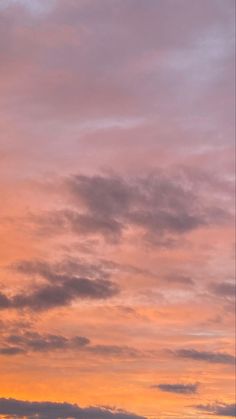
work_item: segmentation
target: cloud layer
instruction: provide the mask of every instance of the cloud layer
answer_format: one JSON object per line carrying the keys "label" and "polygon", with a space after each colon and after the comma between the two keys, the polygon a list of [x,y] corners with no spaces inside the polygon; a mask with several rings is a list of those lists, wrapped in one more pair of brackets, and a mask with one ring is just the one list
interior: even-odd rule
{"label": "cloud layer", "polygon": [[144,417],[138,416],[119,410],[111,410],[113,409],[95,407],[81,408],[79,406],[67,403],[41,402],[35,402],[23,401],[12,399],[8,399],[0,398],[0,415],[10,415],[15,418],[40,419],[89,419],[144,419]]}
{"label": "cloud layer", "polygon": [[[102,418],[133,419],[132,411],[145,418],[192,418],[231,415],[234,408],[234,355],[235,300],[234,296],[235,254],[234,220],[235,206],[235,88],[235,0],[0,0],[0,312],[1,401],[0,416],[23,419]],[[120,406],[122,411],[105,406]]]}

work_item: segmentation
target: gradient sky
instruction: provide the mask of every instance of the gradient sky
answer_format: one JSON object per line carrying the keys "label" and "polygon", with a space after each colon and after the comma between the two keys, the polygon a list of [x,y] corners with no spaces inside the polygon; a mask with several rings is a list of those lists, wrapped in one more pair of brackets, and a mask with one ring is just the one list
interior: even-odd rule
{"label": "gradient sky", "polygon": [[234,52],[234,0],[0,0],[0,236],[0,359],[1,371],[0,394],[0,417],[13,419],[198,419],[235,417],[234,380]]}

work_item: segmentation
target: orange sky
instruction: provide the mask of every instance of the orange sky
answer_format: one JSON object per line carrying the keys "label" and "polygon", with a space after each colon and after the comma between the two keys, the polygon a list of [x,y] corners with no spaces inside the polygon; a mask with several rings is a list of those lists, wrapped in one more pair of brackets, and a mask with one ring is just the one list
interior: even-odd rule
{"label": "orange sky", "polygon": [[235,416],[234,364],[235,360],[234,205],[234,0],[1,0],[0,5],[0,236],[0,369],[0,417],[22,419],[187,419],[227,418]]}

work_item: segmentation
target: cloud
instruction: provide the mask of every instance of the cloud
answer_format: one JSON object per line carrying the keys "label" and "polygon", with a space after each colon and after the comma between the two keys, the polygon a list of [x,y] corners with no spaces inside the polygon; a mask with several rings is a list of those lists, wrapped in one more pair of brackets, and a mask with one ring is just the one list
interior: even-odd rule
{"label": "cloud", "polygon": [[93,344],[88,337],[80,336],[74,336],[70,338],[61,335],[49,334],[43,334],[33,331],[26,331],[25,333],[11,334],[6,335],[1,343],[0,352],[1,355],[10,356],[36,352],[42,353],[46,352],[67,350],[78,351],[92,355],[101,356],[131,358],[136,358],[140,356],[141,352],[134,348],[128,346],[122,345]]}
{"label": "cloud", "polygon": [[131,229],[142,237],[157,243],[165,242],[181,235],[188,233],[201,227],[224,223],[230,218],[230,214],[213,202],[208,202],[206,198],[202,199],[199,189],[195,187],[195,182],[185,171],[169,174],[160,171],[152,175],[134,178],[129,178],[113,175],[96,175],[92,176],[76,175],[64,179],[64,185],[61,189],[61,193],[64,197],[64,207],[52,213],[48,212],[32,219],[47,235],[51,228],[51,218],[55,219],[53,226],[54,232],[61,233],[65,231],[71,231],[77,235],[99,235],[110,241],[117,242],[122,237],[123,233]]}
{"label": "cloud", "polygon": [[109,278],[110,267],[106,266],[105,262],[91,262],[85,261],[79,258],[68,258],[68,257],[54,263],[50,261],[50,263],[45,260],[23,260],[16,262],[10,266],[10,268],[20,273],[25,275],[30,276],[34,275],[43,277],[48,281],[53,283],[56,282],[62,282],[67,280],[71,276],[89,277],[90,279],[105,278]]}
{"label": "cloud", "polygon": [[227,353],[219,352],[200,351],[193,349],[181,349],[174,351],[174,353],[177,357],[199,361],[203,361],[211,363],[227,364],[231,365],[235,364],[235,357],[232,355]]}
{"label": "cloud", "polygon": [[[130,0],[125,3],[119,0],[115,3],[103,0],[98,4],[88,1],[71,2],[57,1],[49,17],[38,26],[31,27],[31,15],[24,16],[18,13],[18,9],[12,8],[8,18],[13,43],[17,49],[10,52],[11,59],[15,64],[11,70],[14,89],[9,89],[12,96],[16,90],[19,95],[18,101],[28,110],[32,107],[41,114],[49,116],[55,115],[59,119],[73,116],[77,118],[81,115],[98,115],[103,118],[107,115],[126,115],[130,112],[135,114],[165,108],[167,97],[174,98],[179,86],[186,83],[184,78],[192,80],[191,74],[195,74],[200,85],[205,81],[201,73],[208,74],[207,81],[211,83],[210,75],[223,67],[225,56],[217,53],[223,50],[228,51],[228,37],[223,38],[223,46],[208,45],[213,36],[218,39],[222,32],[222,24],[227,36],[231,26],[226,11],[233,8],[228,1],[223,14],[219,3],[199,1],[199,6],[195,7],[183,1],[178,6],[172,1],[150,1],[144,6],[144,2]],[[48,4],[55,3],[50,0],[3,0],[3,5],[16,3],[25,7],[36,15],[42,10],[47,10]],[[28,75],[17,82],[17,71],[23,67]],[[28,26],[24,36],[12,27],[11,20],[17,29]],[[8,45],[8,30],[2,41],[4,44],[3,53]],[[30,50],[34,46],[33,56],[25,51]],[[203,41],[199,36],[199,32],[203,34]],[[215,29],[213,35],[209,28]],[[215,54],[210,53],[213,47]],[[22,57],[26,57],[23,65]],[[84,31],[84,25],[88,30]]]}
{"label": "cloud", "polygon": [[194,394],[196,393],[198,388],[198,384],[156,384],[158,385],[153,385],[152,388],[156,388],[164,392],[174,393],[179,394],[189,395]]}
{"label": "cloud", "polygon": [[230,404],[222,403],[214,403],[216,404],[200,405],[194,406],[198,409],[204,412],[208,412],[211,414],[218,416],[231,417],[235,417],[236,415],[236,404],[234,403]]}
{"label": "cloud", "polygon": [[21,401],[13,399],[0,398],[0,415],[10,415],[16,419],[24,418],[29,419],[145,419],[144,417],[138,416],[119,409],[112,409],[100,407],[92,407],[82,408],[75,404],[50,402],[39,402]]}
{"label": "cloud", "polygon": [[70,277],[59,285],[53,284],[48,284],[40,286],[29,293],[24,293],[16,294],[11,300],[11,307],[20,309],[25,308],[29,308],[35,310],[47,310],[51,308],[70,305],[70,304],[78,299],[106,299],[115,295],[118,293],[118,287],[108,280],[91,280],[84,278]]}
{"label": "cloud", "polygon": [[6,341],[10,344],[14,344],[21,345],[22,350],[25,351],[46,352],[54,350],[59,350],[66,349],[72,347],[77,349],[82,348],[90,343],[89,339],[81,336],[76,336],[72,339],[65,338],[64,336],[58,335],[49,334],[45,335],[42,335],[36,332],[27,332],[24,334],[12,334],[6,337]]}
{"label": "cloud", "polygon": [[[69,260],[56,264],[48,264],[46,261],[22,261],[15,264],[10,268],[30,277],[34,274],[42,279],[35,287],[28,291],[22,291],[10,297],[0,292],[0,310],[11,308],[20,309],[29,309],[37,311],[41,311],[63,306],[69,305],[78,299],[83,299],[98,300],[107,299],[116,295],[119,293],[119,287],[111,281],[106,279],[109,275],[107,271],[102,268],[102,264],[88,264]],[[78,274],[88,274],[92,278],[80,277]],[[102,278],[104,275],[105,279]]]}
{"label": "cloud", "polygon": [[236,285],[232,282],[228,282],[226,281],[224,282],[218,283],[214,283],[210,284],[210,290],[217,296],[226,297],[235,298]]}
{"label": "cloud", "polygon": [[0,310],[2,309],[9,308],[11,304],[10,300],[6,295],[1,292],[0,293]]}
{"label": "cloud", "polygon": [[121,222],[111,217],[100,216],[98,212],[95,216],[95,214],[82,214],[76,211],[68,210],[60,211],[56,214],[59,216],[61,226],[68,228],[78,235],[92,235],[97,234],[101,235],[109,241],[113,242],[117,242],[121,236],[124,226]]}
{"label": "cloud", "polygon": [[194,208],[190,203],[190,197],[194,202],[194,197],[192,191],[185,190],[183,186],[161,174],[129,182],[120,177],[110,176],[97,176],[89,177],[77,175],[71,178],[68,182],[68,186],[73,198],[84,205],[89,214],[96,220],[103,219],[119,223],[125,227],[129,224],[139,226],[148,231],[152,230],[161,232],[163,231],[182,232],[190,230],[205,222],[201,218],[194,214]]}
{"label": "cloud", "polygon": [[23,349],[19,347],[13,346],[8,346],[0,348],[0,353],[1,355],[12,356],[16,355],[23,354],[25,353],[24,349]]}

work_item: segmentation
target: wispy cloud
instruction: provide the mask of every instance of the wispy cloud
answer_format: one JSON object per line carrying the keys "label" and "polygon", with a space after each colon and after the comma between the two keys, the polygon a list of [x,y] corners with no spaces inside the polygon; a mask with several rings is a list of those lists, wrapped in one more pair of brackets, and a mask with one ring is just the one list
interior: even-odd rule
{"label": "wispy cloud", "polygon": [[236,415],[236,404],[234,403],[212,403],[214,404],[201,405],[197,405],[196,408],[201,411],[204,412],[209,413],[213,415],[227,417],[235,417]]}
{"label": "wispy cloud", "polygon": [[232,355],[227,353],[221,352],[200,351],[195,349],[179,349],[174,352],[174,354],[178,357],[192,360],[197,361],[202,361],[210,363],[235,365],[235,357]]}
{"label": "wispy cloud", "polygon": [[152,385],[151,388],[155,388],[161,390],[159,391],[165,392],[179,394],[187,395],[196,394],[198,389],[198,384],[183,384],[180,383],[176,384],[160,384]]}

